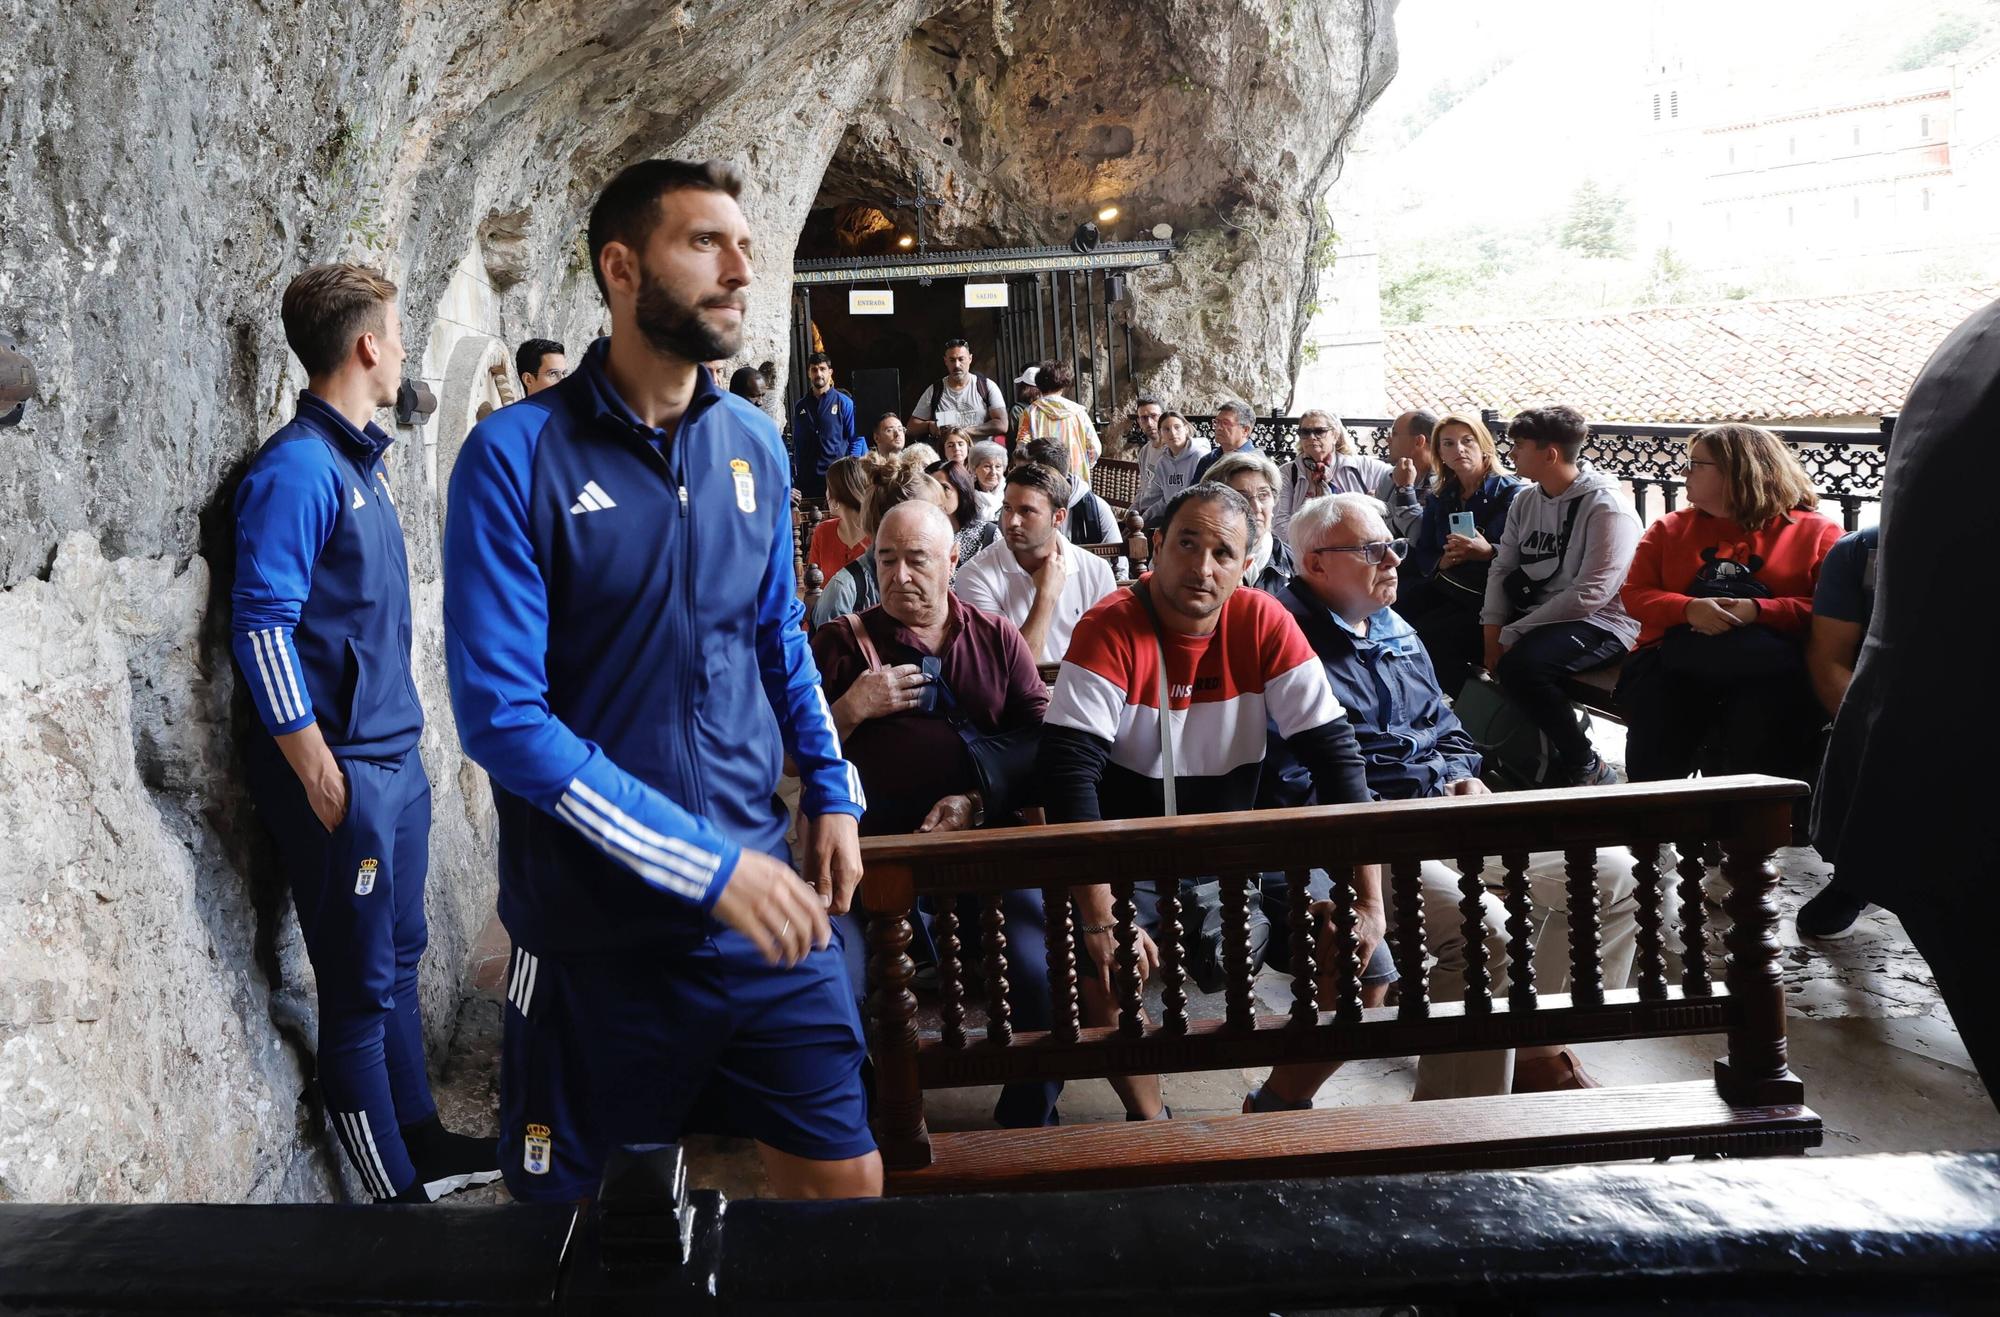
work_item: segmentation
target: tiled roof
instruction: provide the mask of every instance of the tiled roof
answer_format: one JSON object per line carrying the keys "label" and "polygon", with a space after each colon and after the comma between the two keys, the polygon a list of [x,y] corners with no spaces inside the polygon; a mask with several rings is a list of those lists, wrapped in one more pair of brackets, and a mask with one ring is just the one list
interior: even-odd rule
{"label": "tiled roof", "polygon": [[1386,388],[1393,409],[1474,410],[1488,406],[1508,415],[1529,406],[1568,402],[1595,420],[1667,423],[1719,420],[1796,421],[1899,412],[1910,384],[1949,331],[2000,294],[2000,285],[1945,287],[1773,301],[1664,306],[1578,319],[1538,319],[1475,325],[1431,323],[1390,328],[1385,332]]}

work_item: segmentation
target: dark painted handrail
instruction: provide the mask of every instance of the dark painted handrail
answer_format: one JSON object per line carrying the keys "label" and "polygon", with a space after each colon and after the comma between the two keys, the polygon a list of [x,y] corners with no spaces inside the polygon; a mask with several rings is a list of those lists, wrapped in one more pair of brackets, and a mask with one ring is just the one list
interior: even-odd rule
{"label": "dark painted handrail", "polygon": [[0,1204],[0,1311],[42,1314],[592,1314],[1001,1314],[1100,1311],[1247,1313],[1404,1304],[1462,1305],[1477,1311],[1623,1310],[1716,1304],[1763,1313],[1986,1312],[2000,1287],[2000,1153],[1805,1158],[1389,1176],[1015,1196],[985,1195],[847,1203],[729,1202],[713,1191],[687,1191],[675,1148],[616,1158],[599,1199],[577,1211],[562,1207],[90,1206]]}

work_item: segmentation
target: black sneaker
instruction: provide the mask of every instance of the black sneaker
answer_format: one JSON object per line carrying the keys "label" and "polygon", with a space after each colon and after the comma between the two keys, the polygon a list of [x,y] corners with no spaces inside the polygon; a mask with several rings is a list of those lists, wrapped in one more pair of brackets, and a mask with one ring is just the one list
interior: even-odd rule
{"label": "black sneaker", "polygon": [[1797,917],[1797,927],[1801,936],[1822,940],[1838,940],[1853,934],[1859,917],[1869,906],[1869,902],[1848,892],[1834,880],[1801,907]]}
{"label": "black sneaker", "polygon": [[1570,776],[1566,785],[1578,787],[1594,787],[1620,784],[1623,780],[1615,769],[1599,755],[1593,754],[1589,764],[1582,770]]}
{"label": "black sneaker", "polygon": [[435,1114],[423,1122],[401,1127],[405,1146],[417,1173],[417,1182],[392,1201],[433,1201],[447,1194],[467,1188],[489,1184],[501,1178],[496,1139],[473,1137],[446,1131]]}

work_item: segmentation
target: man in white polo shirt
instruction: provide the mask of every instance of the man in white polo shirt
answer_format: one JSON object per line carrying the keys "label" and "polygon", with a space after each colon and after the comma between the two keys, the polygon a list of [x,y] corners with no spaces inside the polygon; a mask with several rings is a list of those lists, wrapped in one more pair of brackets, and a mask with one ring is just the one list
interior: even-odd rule
{"label": "man in white polo shirt", "polygon": [[1069,543],[1064,531],[1069,502],[1069,482],[1059,471],[1031,461],[1015,468],[1007,477],[1000,519],[1007,552],[982,553],[963,566],[952,589],[965,603],[1013,621],[1039,664],[1062,660],[1077,621],[1100,600],[1118,588],[1106,561]]}

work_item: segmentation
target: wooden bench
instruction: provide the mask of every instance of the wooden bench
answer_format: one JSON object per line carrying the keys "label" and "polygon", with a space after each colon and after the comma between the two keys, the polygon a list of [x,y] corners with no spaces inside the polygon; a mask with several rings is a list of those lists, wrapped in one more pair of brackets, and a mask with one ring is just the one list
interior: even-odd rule
{"label": "wooden bench", "polygon": [[1615,692],[1623,664],[1623,659],[1603,667],[1572,675],[1564,682],[1564,691],[1571,702],[1593,713],[1615,722],[1624,723],[1625,716],[1616,703]]}
{"label": "wooden bench", "polygon": [[[1788,842],[1791,810],[1804,785],[1760,776],[1655,784],[866,840],[863,845],[869,929],[870,1037],[876,1080],[875,1128],[893,1193],[1069,1188],[1427,1168],[1503,1167],[1682,1154],[1794,1153],[1820,1143],[1821,1128],[1787,1062],[1772,851]],[[1713,1081],[1135,1124],[933,1134],[924,1119],[925,1090],[1047,1079],[1076,1079],[1710,1033],[1729,1035]],[[1257,1015],[1249,976],[1246,892],[1259,871],[1283,870],[1300,889],[1311,866],[1334,877],[1332,944],[1322,946],[1302,902],[1288,903],[1293,1000],[1288,1015]],[[1024,884],[1042,888],[1049,913],[1048,964],[1056,1027],[1040,1034],[1011,1028],[1000,894]],[[1109,880],[1116,894],[1118,1024],[1081,1027],[1069,887]],[[1221,877],[1227,983],[1222,1019],[1191,1019],[1180,952],[1178,878]],[[1428,992],[1420,874],[1424,859],[1452,859],[1464,874],[1467,962],[1463,1002],[1433,1003]],[[1398,1005],[1364,1010],[1354,955],[1353,868],[1383,863],[1385,895],[1400,916],[1391,947],[1402,978]],[[1541,993],[1534,984],[1528,872],[1530,852],[1563,852],[1570,913],[1570,993]],[[1634,987],[1608,990],[1602,984],[1596,862],[1599,847],[1631,846],[1639,905]],[[942,1028],[920,1034],[908,951],[917,901],[948,912],[966,896],[983,912],[978,920],[936,915]],[[1160,1013],[1146,1019],[1134,946],[1133,883],[1172,883],[1161,903]],[[1499,856],[1508,916],[1508,992],[1496,1000],[1479,923],[1484,859]],[[1700,854],[1709,840],[1721,841],[1730,920],[1724,982],[1710,972]],[[1661,914],[1667,883],[1678,882],[1684,947],[1680,982],[1669,983]],[[966,963],[984,966],[985,1027],[969,1029]],[[1332,1001],[1321,1001],[1317,965],[1331,960]],[[1672,842],[1682,859],[1662,873],[1661,847]]]}

